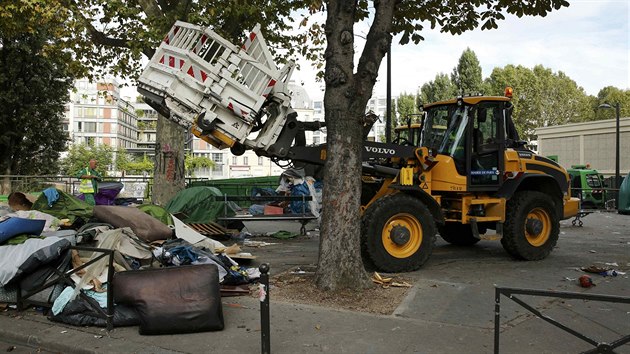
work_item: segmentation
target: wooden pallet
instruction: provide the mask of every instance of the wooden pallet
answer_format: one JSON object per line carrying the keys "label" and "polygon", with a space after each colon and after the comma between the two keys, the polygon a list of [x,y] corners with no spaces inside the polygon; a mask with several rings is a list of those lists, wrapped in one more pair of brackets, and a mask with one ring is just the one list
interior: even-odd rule
{"label": "wooden pallet", "polygon": [[231,232],[227,229],[221,225],[213,222],[207,223],[191,223],[185,224],[201,234],[208,237],[216,238],[229,239]]}

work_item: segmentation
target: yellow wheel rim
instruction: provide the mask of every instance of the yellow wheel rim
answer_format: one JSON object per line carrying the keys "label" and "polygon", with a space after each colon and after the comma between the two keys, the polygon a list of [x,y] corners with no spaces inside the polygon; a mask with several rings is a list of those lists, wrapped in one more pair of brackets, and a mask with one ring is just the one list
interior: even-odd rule
{"label": "yellow wheel rim", "polygon": [[423,236],[421,224],[417,218],[410,214],[406,213],[402,213],[392,216],[385,224],[382,231],[382,242],[385,249],[391,256],[398,258],[406,258],[411,256],[417,252],[421,245]]}
{"label": "yellow wheel rim", "polygon": [[[547,211],[541,208],[535,208],[528,213],[525,223],[525,235],[528,243],[535,247],[543,246],[548,241],[551,231],[551,219]],[[535,227],[528,227],[528,223],[535,225]]]}

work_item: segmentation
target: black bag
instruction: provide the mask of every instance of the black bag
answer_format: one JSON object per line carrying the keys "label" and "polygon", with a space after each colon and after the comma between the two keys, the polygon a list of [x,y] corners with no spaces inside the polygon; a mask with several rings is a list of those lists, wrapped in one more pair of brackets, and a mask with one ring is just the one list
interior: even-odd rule
{"label": "black bag", "polygon": [[114,275],[113,283],[114,299],[116,303],[124,303],[135,307],[140,319],[139,333],[144,335],[149,334],[172,334],[222,330],[224,326],[217,265],[212,264],[186,266],[119,272]]}
{"label": "black bag", "polygon": [[[78,297],[71,301],[64,307],[63,311],[56,315],[52,314],[48,317],[51,321],[64,323],[76,326],[88,326],[107,327],[107,322],[105,316],[99,311],[100,307],[97,301],[91,298]],[[114,308],[113,326],[117,327],[138,325],[140,322],[137,314],[134,308],[123,304],[116,304]],[[101,309],[103,312],[107,309]]]}

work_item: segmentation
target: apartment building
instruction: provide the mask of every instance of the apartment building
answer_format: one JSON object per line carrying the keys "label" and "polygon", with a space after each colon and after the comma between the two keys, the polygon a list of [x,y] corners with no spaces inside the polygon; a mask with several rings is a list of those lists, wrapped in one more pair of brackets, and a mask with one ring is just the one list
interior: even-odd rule
{"label": "apartment building", "polygon": [[137,147],[138,130],[137,119],[134,106],[129,102],[120,97],[120,88],[118,82],[114,79],[108,79],[107,82],[91,83],[86,79],[76,80],[75,88],[70,94],[70,101],[67,105],[66,111],[67,115],[64,123],[64,128],[67,132],[72,143],[79,143],[112,146],[116,152],[117,148],[133,149]]}

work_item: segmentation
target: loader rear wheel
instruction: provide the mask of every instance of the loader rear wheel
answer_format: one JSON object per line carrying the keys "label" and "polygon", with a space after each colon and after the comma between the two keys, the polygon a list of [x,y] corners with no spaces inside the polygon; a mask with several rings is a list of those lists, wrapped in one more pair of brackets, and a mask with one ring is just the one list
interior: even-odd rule
{"label": "loader rear wheel", "polygon": [[403,272],[416,270],[426,262],[432,253],[435,241],[436,229],[432,215],[426,205],[415,197],[401,193],[387,195],[373,203],[371,207],[364,213],[362,220],[362,239],[364,254],[378,270],[385,272]]}
{"label": "loader rear wheel", "polygon": [[522,191],[515,194],[507,203],[506,218],[504,225],[504,233],[501,242],[505,250],[515,258],[525,260],[541,260],[548,256],[556,244],[559,236],[559,218],[552,199],[549,195],[535,191]]}
{"label": "loader rear wheel", "polygon": [[458,223],[446,223],[442,226],[438,226],[438,228],[440,235],[444,241],[454,245],[463,246],[471,246],[475,244],[481,240],[474,237],[473,234],[471,225]]}

